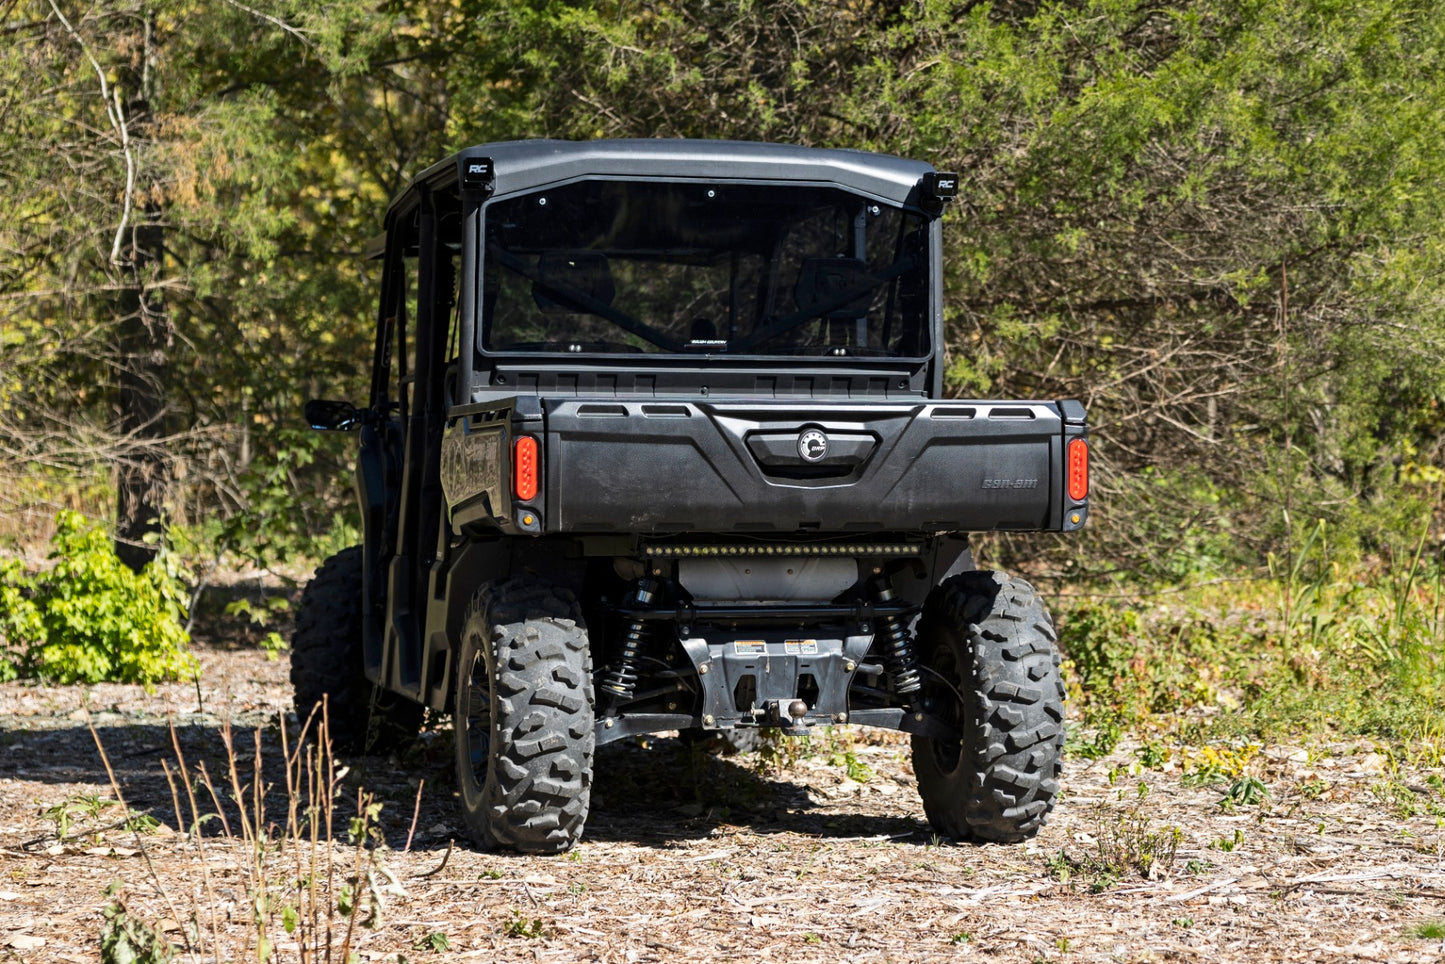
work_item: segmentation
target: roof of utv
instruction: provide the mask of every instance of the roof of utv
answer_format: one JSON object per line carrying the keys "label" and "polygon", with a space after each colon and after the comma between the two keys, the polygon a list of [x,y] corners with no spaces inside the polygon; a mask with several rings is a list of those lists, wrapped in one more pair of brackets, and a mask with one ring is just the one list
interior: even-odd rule
{"label": "roof of utv", "polygon": [[414,181],[441,184],[455,181],[461,162],[484,156],[493,161],[496,197],[585,177],[689,179],[731,181],[791,181],[836,184],[892,203],[917,205],[920,178],[934,169],[929,164],[892,156],[845,149],[821,149],[769,143],[678,139],[622,139],[579,142],[555,140],[530,140],[491,143],[468,148],[428,169]]}

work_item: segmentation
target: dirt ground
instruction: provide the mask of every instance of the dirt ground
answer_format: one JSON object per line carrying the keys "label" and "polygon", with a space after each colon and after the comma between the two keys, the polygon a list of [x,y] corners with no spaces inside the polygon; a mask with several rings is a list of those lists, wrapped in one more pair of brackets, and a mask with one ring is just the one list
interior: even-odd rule
{"label": "dirt ground", "polygon": [[[370,890],[384,901],[351,941],[362,961],[1169,961],[1437,961],[1445,959],[1445,803],[1440,769],[1422,769],[1365,745],[1264,747],[1250,767],[1269,791],[1261,802],[1221,808],[1222,786],[1187,786],[1177,765],[1143,770],[1136,743],[1100,760],[1069,759],[1063,801],[1040,836],[1021,846],[954,845],[935,839],[923,818],[905,741],[892,734],[842,729],[771,755],[703,756],[666,737],[599,750],[593,806],[583,843],[568,855],[544,858],[478,852],[465,845],[451,789],[449,735],[441,727],[403,758],[351,760],[343,794],[360,785],[378,794],[386,846],[374,859]],[[200,849],[183,831],[165,771],[181,754],[219,778],[227,767],[222,724],[230,723],[245,777],[252,765],[255,729],[261,726],[266,780],[281,784],[276,721],[290,703],[286,660],[203,633],[196,646],[203,668],[202,685],[46,687],[24,682],[0,685],[0,961],[99,961],[104,909],[118,896],[129,915],[180,942],[190,916],[205,922],[200,960],[256,960],[244,845],[233,810],[229,836],[211,820]],[[126,829],[90,727],[102,742],[129,808],[160,823],[141,836]],[[276,960],[300,960],[300,950],[271,907]],[[339,805],[333,852],[347,871],[356,851],[344,843],[347,806]],[[286,803],[273,791],[266,818],[284,824]]]}

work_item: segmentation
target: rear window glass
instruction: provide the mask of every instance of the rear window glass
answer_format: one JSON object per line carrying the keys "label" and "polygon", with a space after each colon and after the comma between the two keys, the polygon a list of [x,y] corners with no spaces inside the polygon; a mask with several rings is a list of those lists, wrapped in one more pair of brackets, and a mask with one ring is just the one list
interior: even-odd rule
{"label": "rear window glass", "polygon": [[587,180],[492,202],[485,208],[483,350],[502,353],[585,354],[641,353],[919,357],[927,353],[927,221],[920,216],[835,188],[790,185],[754,185]]}

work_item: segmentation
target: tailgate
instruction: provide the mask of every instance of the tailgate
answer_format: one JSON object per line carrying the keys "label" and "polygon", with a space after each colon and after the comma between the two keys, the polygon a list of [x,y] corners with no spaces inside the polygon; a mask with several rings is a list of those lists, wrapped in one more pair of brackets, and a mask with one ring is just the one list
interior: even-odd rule
{"label": "tailgate", "polygon": [[1083,409],[1077,403],[1023,402],[810,403],[624,401],[573,399],[544,400],[545,531],[553,532],[854,532],[876,530],[952,531],[1072,529],[1083,522],[1083,500],[1070,500],[1064,491],[1066,441],[1084,435]]}

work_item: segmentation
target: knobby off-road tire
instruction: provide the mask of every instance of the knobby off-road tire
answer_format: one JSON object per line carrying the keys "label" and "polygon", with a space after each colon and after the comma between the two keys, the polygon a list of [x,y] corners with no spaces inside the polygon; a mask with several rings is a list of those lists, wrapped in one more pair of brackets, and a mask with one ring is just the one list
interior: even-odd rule
{"label": "knobby off-road tire", "polygon": [[1044,823],[1057,795],[1064,738],[1063,702],[1065,693],[1053,625],[1031,586],[1001,573],[980,571],[961,574],[942,583],[928,596],[918,627],[918,639],[925,668],[923,697],[934,713],[956,722],[962,735],[957,742],[915,736],[912,740],[914,768],[928,821],[941,834],[954,839],[1014,843],[1033,837]]}
{"label": "knobby off-road tire", "polygon": [[595,741],[594,722],[595,708],[590,651],[577,600],[570,592],[519,578],[484,588],[476,594],[466,615],[458,657],[455,702],[457,773],[466,824],[474,842],[483,847],[504,847],[526,853],[557,853],[570,849],[580,838],[589,811]]}
{"label": "knobby off-road tire", "polygon": [[327,559],[304,589],[292,639],[290,676],[298,719],[303,725],[315,714],[311,734],[320,726],[322,700],[326,699],[330,741],[334,749],[341,754],[382,753],[405,747],[415,738],[424,717],[424,706],[372,684],[365,675],[363,649],[363,558],[361,546],[347,548]]}

